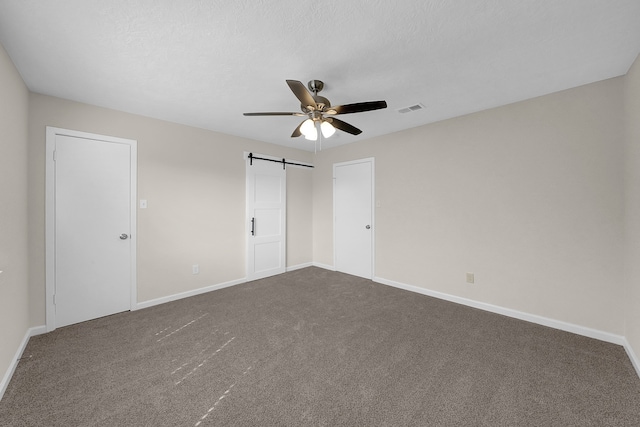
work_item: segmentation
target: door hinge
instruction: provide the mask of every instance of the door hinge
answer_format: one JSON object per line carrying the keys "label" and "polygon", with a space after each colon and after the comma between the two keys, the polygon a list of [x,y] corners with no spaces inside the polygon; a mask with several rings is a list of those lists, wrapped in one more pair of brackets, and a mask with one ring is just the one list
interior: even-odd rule
{"label": "door hinge", "polygon": [[57,151],[54,150],[53,153],[53,161],[56,161],[57,159]]}
{"label": "door hinge", "polygon": [[53,304],[56,305],[56,294],[54,294],[53,297]]}

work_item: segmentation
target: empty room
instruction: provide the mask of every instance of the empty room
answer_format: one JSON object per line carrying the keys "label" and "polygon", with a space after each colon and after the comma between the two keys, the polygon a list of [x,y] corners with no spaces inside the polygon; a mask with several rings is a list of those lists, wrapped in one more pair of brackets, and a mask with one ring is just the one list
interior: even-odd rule
{"label": "empty room", "polygon": [[0,426],[639,426],[640,415],[640,1],[634,0],[447,1],[443,0],[370,1],[118,0],[0,0]]}

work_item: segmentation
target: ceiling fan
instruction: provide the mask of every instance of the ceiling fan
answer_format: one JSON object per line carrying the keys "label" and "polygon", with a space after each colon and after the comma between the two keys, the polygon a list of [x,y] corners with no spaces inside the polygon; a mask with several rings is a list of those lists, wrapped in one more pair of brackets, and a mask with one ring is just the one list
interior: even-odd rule
{"label": "ceiling fan", "polygon": [[286,80],[291,90],[301,103],[301,112],[266,112],[244,113],[245,116],[294,116],[307,117],[293,132],[291,137],[297,137],[304,135],[306,139],[317,141],[319,127],[323,137],[327,138],[334,134],[336,129],[355,135],[361,134],[361,130],[335,117],[336,115],[363,112],[387,108],[386,101],[379,101],[363,102],[336,106],[332,106],[328,99],[317,94],[324,88],[324,83],[319,80],[312,80],[308,82],[308,89],[298,80]]}

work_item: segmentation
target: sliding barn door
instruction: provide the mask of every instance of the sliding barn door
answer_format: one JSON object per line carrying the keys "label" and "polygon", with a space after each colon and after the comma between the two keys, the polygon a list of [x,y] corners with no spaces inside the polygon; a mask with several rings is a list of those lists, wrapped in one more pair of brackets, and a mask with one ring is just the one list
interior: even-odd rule
{"label": "sliding barn door", "polygon": [[254,280],[286,272],[286,171],[281,163],[277,163],[255,159],[251,161],[247,160],[246,172],[247,240],[247,280]]}

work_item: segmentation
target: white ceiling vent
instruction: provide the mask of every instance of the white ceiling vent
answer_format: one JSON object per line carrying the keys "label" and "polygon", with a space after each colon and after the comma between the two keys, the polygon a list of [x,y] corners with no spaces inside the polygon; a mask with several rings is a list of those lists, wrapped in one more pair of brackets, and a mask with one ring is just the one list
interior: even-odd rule
{"label": "white ceiling vent", "polygon": [[403,108],[402,108],[398,110],[397,111],[402,114],[411,112],[421,110],[425,108],[423,104],[416,104],[411,106]]}

